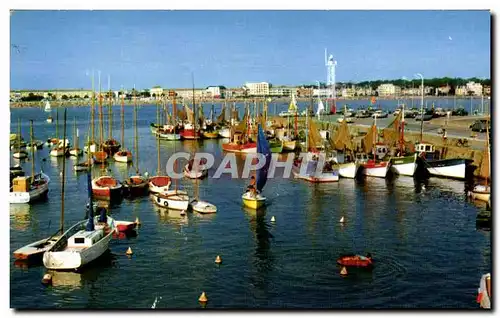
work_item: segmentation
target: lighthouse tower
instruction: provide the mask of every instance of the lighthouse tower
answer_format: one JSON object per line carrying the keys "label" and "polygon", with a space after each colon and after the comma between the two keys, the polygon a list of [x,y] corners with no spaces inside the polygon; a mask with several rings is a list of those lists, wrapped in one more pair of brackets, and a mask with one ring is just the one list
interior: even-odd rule
{"label": "lighthouse tower", "polygon": [[336,112],[336,104],[335,77],[335,70],[337,63],[334,59],[332,53],[328,56],[326,47],[325,49],[325,63],[327,70],[327,110],[330,105],[330,113],[335,114]]}

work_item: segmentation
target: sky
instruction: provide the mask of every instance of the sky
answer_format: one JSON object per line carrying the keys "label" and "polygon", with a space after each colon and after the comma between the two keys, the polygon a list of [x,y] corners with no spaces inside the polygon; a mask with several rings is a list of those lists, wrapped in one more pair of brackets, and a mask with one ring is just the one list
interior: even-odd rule
{"label": "sky", "polygon": [[337,60],[336,79],[343,82],[383,79],[413,78],[415,73],[421,73],[425,78],[442,77],[467,77],[490,78],[490,11],[484,11],[88,11],[82,11],[14,11],[10,18],[10,73],[11,89],[33,89],[90,88],[93,69],[97,88],[100,69],[102,89],[107,89],[109,75],[112,89],[136,87],[140,89],[159,85],[166,88],[193,87],[193,81],[196,88],[219,84],[228,87],[241,87],[246,82],[269,82],[274,85],[291,85],[312,84],[318,81],[326,82],[324,48]]}

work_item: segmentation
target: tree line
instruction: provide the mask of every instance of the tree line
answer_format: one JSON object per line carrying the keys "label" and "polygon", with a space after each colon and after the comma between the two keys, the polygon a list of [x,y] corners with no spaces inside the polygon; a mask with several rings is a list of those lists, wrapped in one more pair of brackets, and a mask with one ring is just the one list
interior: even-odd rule
{"label": "tree line", "polygon": [[[473,82],[482,84],[483,86],[486,85],[491,86],[491,79],[483,79],[475,77],[467,78],[459,78],[443,77],[441,78],[430,78],[428,79],[424,78],[424,85],[430,87],[437,88],[449,85],[452,91],[454,91],[456,87],[465,85],[469,82]],[[381,84],[392,84],[404,88],[419,87],[421,83],[421,79],[404,79],[400,78],[400,79],[364,81],[360,82],[337,82],[336,85],[337,87],[354,85],[362,87],[369,87],[374,90],[378,88]],[[317,88],[317,84],[306,84],[301,87],[308,88]],[[326,88],[326,83],[320,81],[320,88]]]}

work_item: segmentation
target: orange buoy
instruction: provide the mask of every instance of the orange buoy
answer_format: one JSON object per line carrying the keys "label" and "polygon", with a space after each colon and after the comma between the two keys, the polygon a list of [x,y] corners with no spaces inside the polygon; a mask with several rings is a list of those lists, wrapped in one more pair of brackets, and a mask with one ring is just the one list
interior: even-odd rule
{"label": "orange buoy", "polygon": [[52,280],[52,276],[51,275],[47,273],[47,274],[44,275],[42,279],[42,283],[45,284],[51,284]]}
{"label": "orange buoy", "polygon": [[205,293],[206,292],[202,292],[202,293],[198,300],[200,301],[198,302],[205,303],[208,301],[208,300]]}
{"label": "orange buoy", "polygon": [[348,274],[346,267],[342,267],[341,272],[340,270],[340,274],[344,276]]}
{"label": "orange buoy", "polygon": [[218,254],[215,260],[215,263],[219,264],[223,262],[222,261],[221,258]]}
{"label": "orange buoy", "polygon": [[133,253],[132,249],[130,248],[132,247],[129,247],[126,252],[126,255],[132,255]]}

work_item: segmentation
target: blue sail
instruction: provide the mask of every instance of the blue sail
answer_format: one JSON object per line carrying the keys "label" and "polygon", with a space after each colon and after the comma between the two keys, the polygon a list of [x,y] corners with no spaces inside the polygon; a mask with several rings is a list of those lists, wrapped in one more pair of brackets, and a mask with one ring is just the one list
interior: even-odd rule
{"label": "blue sail", "polygon": [[271,152],[270,147],[263,130],[260,124],[258,126],[257,149],[257,153],[264,154],[266,162],[264,166],[257,171],[257,176],[256,180],[257,190],[261,192],[265,185],[267,181],[268,172],[271,160]]}
{"label": "blue sail", "polygon": [[94,229],[94,221],[93,219],[94,215],[93,211],[92,194],[91,177],[91,173],[89,168],[87,175],[88,191],[89,200],[88,209],[88,222],[86,226],[86,231],[93,231]]}

